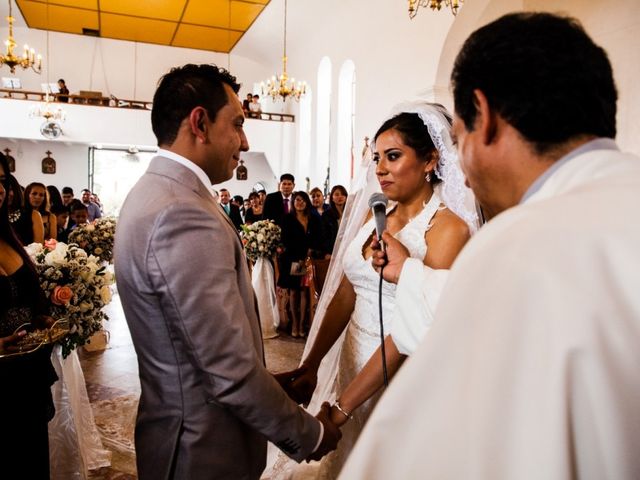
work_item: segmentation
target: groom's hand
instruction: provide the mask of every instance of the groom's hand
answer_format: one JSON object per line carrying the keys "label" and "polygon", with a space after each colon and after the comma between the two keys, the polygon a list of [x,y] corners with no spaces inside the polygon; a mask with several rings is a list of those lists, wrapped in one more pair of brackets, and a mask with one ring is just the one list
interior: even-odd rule
{"label": "groom's hand", "polygon": [[380,272],[380,268],[384,266],[383,273],[383,278],[388,282],[393,283],[397,283],[405,261],[410,255],[408,249],[399,241],[386,231],[383,231],[382,240],[385,246],[385,250],[381,250],[379,242],[374,238],[371,245],[374,250],[372,258],[372,265],[377,272]]}
{"label": "groom's hand", "polygon": [[319,460],[328,453],[336,449],[338,443],[342,436],[339,428],[330,421],[330,406],[328,402],[324,402],[322,405],[320,410],[316,417],[323,425],[324,429],[323,437],[319,446],[306,460],[308,462],[313,460],[317,461]]}
{"label": "groom's hand", "polygon": [[296,369],[274,375],[274,377],[292,400],[299,404],[307,405],[311,398],[317,383],[317,372],[303,364]]}

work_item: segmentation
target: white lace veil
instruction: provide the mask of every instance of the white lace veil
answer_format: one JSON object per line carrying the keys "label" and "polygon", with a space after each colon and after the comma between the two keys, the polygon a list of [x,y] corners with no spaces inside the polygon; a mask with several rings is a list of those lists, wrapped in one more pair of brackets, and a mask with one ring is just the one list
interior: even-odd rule
{"label": "white lace veil", "polygon": [[[439,160],[434,173],[442,180],[437,186],[438,192],[445,205],[467,223],[472,233],[478,229],[478,217],[472,192],[464,185],[464,176],[460,168],[456,151],[452,143],[450,131],[450,116],[444,107],[424,101],[415,101],[400,104],[393,108],[388,118],[392,118],[401,113],[416,113],[428,128],[429,134],[439,154]],[[365,160],[366,167],[352,183],[348,198],[338,232],[332,257],[321,296],[317,305],[316,311],[302,358],[307,356],[315,340],[328,306],[340,284],[344,275],[343,262],[345,251],[364,223],[369,212],[368,201],[372,193],[381,191],[375,172],[376,166],[370,153]],[[318,383],[307,410],[315,415],[324,401],[334,402],[340,392],[336,392],[336,381],[339,357],[346,329],[325,356],[318,371]],[[283,471],[286,467],[278,462],[276,470]]]}

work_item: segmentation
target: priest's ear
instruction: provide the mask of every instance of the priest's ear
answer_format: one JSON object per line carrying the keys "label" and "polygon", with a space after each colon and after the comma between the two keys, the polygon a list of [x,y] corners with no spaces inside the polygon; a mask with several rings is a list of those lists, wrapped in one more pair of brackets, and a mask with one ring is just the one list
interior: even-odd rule
{"label": "priest's ear", "polygon": [[474,89],[473,94],[473,102],[476,109],[476,114],[474,130],[476,130],[481,136],[482,140],[485,145],[491,144],[495,138],[497,132],[498,120],[498,115],[491,107],[484,93],[479,89]]}

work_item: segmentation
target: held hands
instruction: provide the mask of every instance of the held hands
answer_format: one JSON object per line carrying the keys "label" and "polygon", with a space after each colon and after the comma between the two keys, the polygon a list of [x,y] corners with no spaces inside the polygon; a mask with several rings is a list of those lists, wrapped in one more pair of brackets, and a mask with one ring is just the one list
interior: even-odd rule
{"label": "held hands", "polygon": [[408,249],[399,241],[385,230],[381,236],[385,246],[385,250],[382,250],[381,245],[375,237],[375,235],[371,245],[374,250],[372,258],[372,265],[377,272],[380,272],[380,268],[384,266],[383,275],[384,280],[393,283],[397,283],[403,266],[406,259],[410,257]]}
{"label": "held hands", "polygon": [[330,412],[331,408],[328,402],[324,402],[322,405],[320,410],[316,417],[323,425],[324,429],[323,437],[319,446],[306,460],[308,462],[314,460],[320,460],[323,456],[337,448],[337,445],[342,436],[339,428],[333,424],[330,418],[331,413]]}
{"label": "held hands", "polygon": [[275,374],[274,377],[292,400],[299,404],[308,405],[317,384],[317,370],[308,366],[303,363],[300,367],[291,371]]}

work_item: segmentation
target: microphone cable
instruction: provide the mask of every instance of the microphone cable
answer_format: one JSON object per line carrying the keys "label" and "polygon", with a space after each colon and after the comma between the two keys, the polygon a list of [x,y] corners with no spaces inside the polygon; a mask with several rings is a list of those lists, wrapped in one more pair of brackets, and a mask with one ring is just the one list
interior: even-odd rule
{"label": "microphone cable", "polygon": [[383,316],[382,298],[383,280],[383,275],[384,265],[380,268],[379,287],[379,293],[378,297],[379,309],[380,333],[381,343],[381,351],[383,372],[383,376],[384,386],[388,388],[388,377],[386,361],[386,354],[384,333]]}

